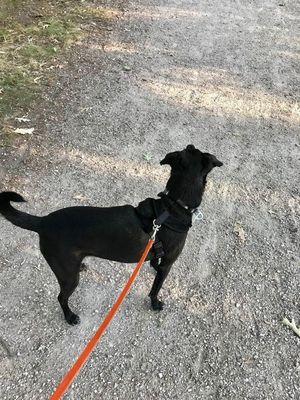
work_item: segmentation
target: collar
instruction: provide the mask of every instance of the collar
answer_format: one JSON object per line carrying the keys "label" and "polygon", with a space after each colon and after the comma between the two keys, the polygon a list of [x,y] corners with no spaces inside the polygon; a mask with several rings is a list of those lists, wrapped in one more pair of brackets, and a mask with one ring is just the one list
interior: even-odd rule
{"label": "collar", "polygon": [[187,205],[180,199],[178,199],[176,200],[171,197],[170,198],[169,192],[166,188],[164,191],[159,193],[158,196],[161,197],[165,196],[169,198],[176,203],[192,214],[197,213],[195,214],[199,214],[199,212],[202,214],[200,210],[197,208],[192,208]]}

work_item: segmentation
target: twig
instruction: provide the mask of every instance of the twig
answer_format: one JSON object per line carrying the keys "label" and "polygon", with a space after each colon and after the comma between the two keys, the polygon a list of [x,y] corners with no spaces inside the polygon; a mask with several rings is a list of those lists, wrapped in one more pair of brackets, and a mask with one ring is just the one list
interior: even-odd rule
{"label": "twig", "polygon": [[294,332],[294,333],[300,337],[300,328],[297,328],[296,324],[293,318],[292,319],[290,322],[287,318],[284,318],[282,322],[285,325],[291,328]]}

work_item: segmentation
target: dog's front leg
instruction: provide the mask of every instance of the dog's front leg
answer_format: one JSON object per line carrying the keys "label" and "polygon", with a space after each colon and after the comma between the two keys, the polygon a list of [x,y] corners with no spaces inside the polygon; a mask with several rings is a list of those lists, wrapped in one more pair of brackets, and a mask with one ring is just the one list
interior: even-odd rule
{"label": "dog's front leg", "polygon": [[160,302],[157,297],[160,290],[170,270],[173,263],[174,262],[169,262],[162,260],[161,264],[157,267],[157,273],[151,290],[149,294],[149,296],[151,300],[151,305],[154,310],[162,310],[164,304],[161,300]]}

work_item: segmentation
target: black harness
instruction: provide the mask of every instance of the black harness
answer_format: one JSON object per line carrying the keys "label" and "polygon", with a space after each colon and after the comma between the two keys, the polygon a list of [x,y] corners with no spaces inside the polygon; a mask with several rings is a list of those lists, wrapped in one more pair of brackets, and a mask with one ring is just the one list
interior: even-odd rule
{"label": "black harness", "polygon": [[[153,220],[158,219],[164,214],[162,225],[171,230],[180,233],[186,233],[192,225],[192,217],[197,210],[198,209],[192,209],[185,205],[185,203],[179,199],[176,200],[171,198],[166,190],[158,194],[159,199],[148,198],[138,204],[135,210],[140,221],[143,229],[146,233],[150,234],[153,227]],[[164,254],[162,243],[156,238],[155,244],[153,246],[153,251],[155,258],[161,258]]]}
{"label": "black harness", "polygon": [[148,198],[138,204],[138,206],[135,209],[141,223],[143,229],[146,233],[150,233],[152,229],[153,224],[153,220],[156,219],[166,211],[168,211],[168,216],[162,224],[164,226],[176,232],[182,233],[187,232],[192,225],[192,218],[191,214],[187,214],[180,218],[171,214],[171,210],[167,206],[164,201],[159,199]]}

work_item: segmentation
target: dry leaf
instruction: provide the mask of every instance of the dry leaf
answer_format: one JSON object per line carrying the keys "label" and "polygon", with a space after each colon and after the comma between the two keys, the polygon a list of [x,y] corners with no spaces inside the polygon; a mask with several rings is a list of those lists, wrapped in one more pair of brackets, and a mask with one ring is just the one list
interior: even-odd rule
{"label": "dry leaf", "polygon": [[34,128],[18,128],[14,130],[14,132],[22,135],[28,134],[32,134],[34,130]]}
{"label": "dry leaf", "polygon": [[14,118],[20,122],[30,122],[30,118],[29,120],[28,118],[24,116],[22,117],[15,117],[17,118]]}
{"label": "dry leaf", "polygon": [[78,195],[74,195],[73,197],[75,200],[86,201],[88,200],[86,196],[79,194]]}

